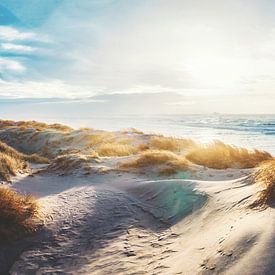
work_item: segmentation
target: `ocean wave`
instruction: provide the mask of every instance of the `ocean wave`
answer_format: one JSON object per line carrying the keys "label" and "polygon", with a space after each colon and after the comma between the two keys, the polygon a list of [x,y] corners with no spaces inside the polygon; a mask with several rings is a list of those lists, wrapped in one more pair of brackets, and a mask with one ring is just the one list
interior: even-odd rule
{"label": "ocean wave", "polygon": [[206,128],[219,129],[236,131],[243,132],[253,132],[262,134],[267,135],[275,135],[275,116],[251,119],[241,118],[236,118],[235,116],[229,117],[202,117],[196,116],[192,117],[188,116],[177,121],[183,126],[184,125],[189,127],[202,128]]}

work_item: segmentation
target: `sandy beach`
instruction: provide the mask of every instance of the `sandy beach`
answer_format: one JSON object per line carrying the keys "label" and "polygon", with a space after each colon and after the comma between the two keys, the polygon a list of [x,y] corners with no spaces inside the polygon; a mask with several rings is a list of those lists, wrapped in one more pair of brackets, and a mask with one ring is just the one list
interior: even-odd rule
{"label": "sandy beach", "polygon": [[[31,164],[30,172],[16,175],[7,186],[21,194],[31,194],[36,197],[39,205],[40,226],[37,233],[8,245],[0,247],[1,273],[20,274],[209,274],[274,274],[275,266],[273,261],[275,252],[274,231],[274,210],[273,206],[251,207],[259,190],[252,177],[254,168],[238,169],[240,168],[215,169],[193,164],[192,168],[169,175],[157,175],[155,169],[159,167],[148,167],[142,171],[119,169],[119,164],[132,159],[135,155],[111,157],[95,156],[85,147],[88,135],[98,134],[97,130],[67,130],[24,128],[15,125],[11,127],[1,127],[0,138],[17,149],[26,152],[47,152],[46,156],[51,156],[50,164]],[[142,133],[126,131],[107,134],[118,140],[125,136],[137,145],[143,143],[152,137]]]}

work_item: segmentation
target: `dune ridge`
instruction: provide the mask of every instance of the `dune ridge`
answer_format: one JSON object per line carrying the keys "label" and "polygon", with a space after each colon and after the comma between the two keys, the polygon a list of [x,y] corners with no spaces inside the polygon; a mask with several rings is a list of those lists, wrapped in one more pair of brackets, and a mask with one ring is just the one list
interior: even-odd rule
{"label": "dune ridge", "polygon": [[101,157],[117,157],[141,155],[148,150],[164,152],[165,151],[173,153],[188,160],[194,164],[216,169],[237,168],[253,168],[263,161],[274,158],[267,152],[258,150],[249,150],[225,144],[220,141],[215,141],[208,144],[201,144],[189,139],[169,137],[151,134],[145,134],[137,130],[112,132],[98,130],[87,128],[76,130],[64,125],[58,124],[47,124],[33,121],[27,122],[0,121],[0,139],[20,151],[28,153],[38,153],[42,156],[53,158],[57,156],[73,153],[77,153],[85,155],[96,154]]}

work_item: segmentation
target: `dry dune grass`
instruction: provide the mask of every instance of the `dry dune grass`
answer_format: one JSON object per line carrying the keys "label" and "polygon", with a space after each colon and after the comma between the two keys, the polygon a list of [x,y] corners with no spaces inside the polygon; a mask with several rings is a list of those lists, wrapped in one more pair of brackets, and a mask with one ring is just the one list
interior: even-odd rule
{"label": "dry dune grass", "polygon": [[18,239],[26,235],[35,231],[37,227],[35,220],[38,212],[38,208],[37,204],[35,200],[32,196],[19,195],[14,191],[4,187],[0,187],[0,241],[1,243]]}
{"label": "dry dune grass", "polygon": [[94,128],[86,127],[82,127],[77,130],[82,131],[94,131],[95,129]]}
{"label": "dry dune grass", "polygon": [[83,139],[88,142],[87,143],[86,148],[87,146],[89,148],[94,147],[102,143],[109,142],[115,137],[113,133],[107,132],[98,132],[100,133],[96,133],[84,136]]}
{"label": "dry dune grass", "polygon": [[51,158],[55,155],[53,154],[51,149],[49,145],[47,144],[45,144],[42,148],[39,153],[43,155],[44,156]]}
{"label": "dry dune grass", "polygon": [[99,156],[106,157],[113,157],[128,156],[134,154],[135,154],[141,150],[143,149],[138,145],[137,146],[133,145],[134,140],[132,138],[122,137],[124,138],[118,137],[116,137],[114,133],[108,132],[98,132],[100,133],[96,133],[85,136],[84,139],[89,142],[87,142],[86,148],[92,148],[97,152]]}
{"label": "dry dune grass", "polygon": [[0,120],[0,128],[7,128],[16,126],[14,121],[10,120]]}
{"label": "dry dune grass", "polygon": [[96,153],[93,154],[89,155],[73,154],[69,154],[63,155],[56,157],[44,171],[45,172],[54,173],[52,172],[57,173],[60,175],[69,175],[73,174],[76,170],[88,171],[90,167],[90,162],[93,161],[98,162],[97,155]]}
{"label": "dry dune grass", "polygon": [[73,155],[62,155],[64,156],[60,156],[54,159],[47,168],[46,171],[49,172],[62,172],[62,174],[66,175],[71,173],[76,170],[82,167],[86,162],[86,158],[81,157]]}
{"label": "dry dune grass", "polygon": [[64,125],[56,123],[52,124],[48,124],[34,121],[21,121],[16,123],[16,126],[18,126],[22,128],[33,128],[40,131],[45,130],[50,130],[48,129],[55,130],[64,132],[68,132],[73,130],[71,127]]}
{"label": "dry dune grass", "polygon": [[[272,158],[270,154],[266,152],[256,150],[250,151],[244,148],[239,148],[224,144],[224,143],[217,141],[207,145],[198,144],[192,140],[171,137],[167,137],[160,135],[127,135],[127,133],[134,133],[139,134],[143,133],[135,129],[127,129],[122,132],[117,132],[99,131],[88,129],[88,132],[76,133],[71,134],[70,132],[62,133],[50,142],[46,142],[44,147],[39,152],[43,155],[53,158],[58,154],[73,153],[81,153],[85,154],[84,150],[97,152],[99,156],[107,157],[105,156],[115,157],[137,155],[147,151],[168,151],[180,155],[184,154],[185,158],[193,163],[211,168],[219,169],[234,168],[249,168],[254,167],[264,160],[268,160]],[[36,135],[45,129],[58,129],[61,131],[70,131],[72,128],[58,124],[54,124],[50,125],[34,121],[18,122],[0,120],[0,128],[12,126],[17,127],[23,131],[22,133],[17,133],[19,141],[24,139],[31,135],[33,144],[41,139]],[[27,156],[20,153],[22,159],[35,162],[42,163],[49,162],[46,158],[42,158],[37,155]],[[21,127],[32,127],[38,130],[34,133],[33,129],[19,128]],[[172,171],[169,165],[169,169],[163,169],[164,173]],[[13,156],[13,152],[11,151],[7,154]],[[0,153],[1,151],[1,143],[0,145]],[[42,138],[45,136],[41,134]],[[181,158],[181,156],[176,157]]]}
{"label": "dry dune grass", "polygon": [[4,180],[9,181],[11,178],[11,176],[15,176],[18,172],[24,172],[28,170],[28,163],[20,158],[15,158],[9,155],[2,153],[0,153],[0,178],[2,178]]}
{"label": "dry dune grass", "polygon": [[183,149],[189,148],[195,146],[195,142],[190,139],[180,139],[171,137],[167,137],[158,135],[159,136],[152,136],[150,139],[149,144],[150,148],[160,150],[166,150],[174,152],[179,152]]}
{"label": "dry dune grass", "polygon": [[104,143],[98,146],[98,147],[96,150],[99,155],[104,157],[109,156],[107,157],[118,156],[116,157],[123,156],[127,156],[135,154],[138,150],[138,147],[134,146],[130,144],[126,144],[115,142],[112,142],[108,143]]}
{"label": "dry dune grass", "polygon": [[28,155],[23,154],[17,151],[4,143],[0,142],[0,175],[3,180],[5,180],[9,181],[11,178],[11,176],[15,176],[18,172],[27,172],[29,167],[28,162],[28,161],[36,163],[48,163],[48,159],[40,156],[36,154]]}
{"label": "dry dune grass", "polygon": [[121,144],[127,144],[125,145],[133,144],[135,140],[132,138],[127,138],[129,137],[123,138],[125,137],[122,138],[116,139],[115,142]]}
{"label": "dry dune grass", "polygon": [[0,142],[0,152],[10,156],[11,157],[18,159],[16,158],[22,158],[22,154],[18,152],[18,151],[13,148],[2,142]]}
{"label": "dry dune grass", "polygon": [[196,164],[216,169],[237,168],[252,168],[256,166],[263,161],[272,159],[272,156],[268,152],[256,150],[250,151],[244,148],[240,148],[234,147],[230,145],[225,144],[219,141],[216,141],[212,143],[207,145],[198,145],[189,151],[185,156],[188,160]]}
{"label": "dry dune grass", "polygon": [[33,128],[39,131],[50,129],[64,132],[68,132],[73,130],[71,127],[64,125],[56,123],[52,124],[48,124],[40,122],[34,121],[20,121],[16,122],[9,120],[0,120],[0,128],[16,127],[23,128]]}
{"label": "dry dune grass", "polygon": [[121,129],[121,133],[128,134],[133,134],[131,133],[136,134],[140,134],[140,135],[145,133],[143,132],[142,131],[135,128],[127,128],[122,130]]}
{"label": "dry dune grass", "polygon": [[19,159],[32,162],[35,163],[43,164],[44,163],[49,163],[49,161],[48,159],[37,154],[28,155],[19,152],[13,148],[2,142],[0,142],[0,153],[2,153],[7,155],[15,159]]}
{"label": "dry dune grass", "polygon": [[260,164],[253,176],[260,189],[260,190],[256,199],[252,206],[260,206],[275,202],[275,159],[273,159],[269,161],[266,161]]}
{"label": "dry dune grass", "polygon": [[39,155],[35,153],[36,154],[27,155],[25,154],[23,155],[24,159],[30,162],[32,162],[38,164],[47,164],[49,163],[49,159],[45,157]]}
{"label": "dry dune grass", "polygon": [[117,138],[113,137],[112,138],[109,142],[104,142],[98,145],[96,149],[95,149],[101,157],[102,156],[108,156],[113,157],[128,156],[136,154],[144,151],[150,149],[149,144],[145,143],[141,143],[136,139],[132,137],[131,138],[127,137],[121,137],[121,136]]}
{"label": "dry dune grass", "polygon": [[10,180],[11,176],[15,176],[17,172],[22,171],[27,171],[28,167],[28,163],[24,160],[23,155],[11,147],[1,142],[0,143],[0,175],[3,180],[7,180],[8,181]]}
{"label": "dry dune grass", "polygon": [[141,143],[137,145],[137,150],[138,152],[142,152],[150,149],[149,145],[145,143]]}
{"label": "dry dune grass", "polygon": [[183,156],[179,156],[171,152],[163,150],[146,150],[139,155],[135,158],[124,162],[119,165],[119,168],[128,170],[131,169],[144,169],[152,167],[156,167],[159,169],[159,173],[163,175],[165,174],[168,175],[176,173],[177,171],[184,170],[188,169],[189,163]]}

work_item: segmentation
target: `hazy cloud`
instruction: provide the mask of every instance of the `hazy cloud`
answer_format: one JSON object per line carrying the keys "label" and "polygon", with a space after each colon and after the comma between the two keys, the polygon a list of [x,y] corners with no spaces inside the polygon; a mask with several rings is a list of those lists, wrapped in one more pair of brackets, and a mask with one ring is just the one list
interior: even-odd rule
{"label": "hazy cloud", "polygon": [[[275,51],[275,4],[267,0],[235,0],[229,1],[207,0],[203,1],[179,0],[170,1],[164,0],[144,0],[68,1],[50,0],[41,4],[34,0],[25,1],[21,6],[5,0],[6,6],[26,25],[18,26],[0,26],[0,39],[2,56],[0,60],[1,88],[0,95],[19,97],[41,97],[45,93],[50,97],[89,97],[97,94],[120,93],[175,93],[183,95],[184,99],[179,105],[186,106],[195,112],[204,111],[208,107],[211,112],[221,107],[214,104],[215,98],[220,97],[219,104],[227,105],[242,97],[241,102],[257,100],[261,112],[271,106],[261,97],[273,95],[275,90],[273,77],[275,73],[274,55]],[[35,16],[28,17],[25,10],[30,9]],[[243,108],[236,103],[236,110]]]}
{"label": "hazy cloud", "polygon": [[34,39],[36,36],[36,34],[32,32],[30,32],[20,31],[13,27],[5,26],[0,26],[0,40],[10,41],[23,40],[27,40]]}
{"label": "hazy cloud", "polygon": [[26,45],[15,44],[11,43],[2,43],[1,45],[1,49],[8,51],[23,52],[27,53],[29,52],[33,52],[37,49],[36,48]]}

